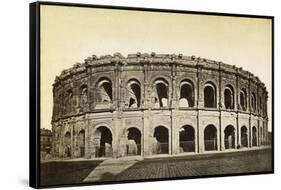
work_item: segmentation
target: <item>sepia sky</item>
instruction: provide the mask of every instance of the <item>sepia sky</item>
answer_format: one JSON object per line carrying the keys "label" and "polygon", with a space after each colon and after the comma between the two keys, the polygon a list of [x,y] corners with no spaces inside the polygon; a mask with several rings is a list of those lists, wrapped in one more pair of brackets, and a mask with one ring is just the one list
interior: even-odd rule
{"label": "sepia sky", "polygon": [[149,12],[118,10],[41,5],[41,101],[41,128],[47,128],[51,129],[51,121],[53,101],[52,96],[52,86],[56,76],[60,74],[63,69],[67,69],[77,62],[83,62],[84,59],[94,54],[98,56],[118,52],[125,55],[138,52],[147,53],[154,52],[168,54],[177,54],[181,53],[188,56],[193,55],[224,62],[228,64],[235,65],[251,72],[258,77],[264,82],[269,93],[268,112],[269,118],[269,130],[271,130],[271,99],[272,95],[271,90],[272,86],[271,81],[271,20],[267,19],[260,19],[233,17],[202,15],[170,13]]}

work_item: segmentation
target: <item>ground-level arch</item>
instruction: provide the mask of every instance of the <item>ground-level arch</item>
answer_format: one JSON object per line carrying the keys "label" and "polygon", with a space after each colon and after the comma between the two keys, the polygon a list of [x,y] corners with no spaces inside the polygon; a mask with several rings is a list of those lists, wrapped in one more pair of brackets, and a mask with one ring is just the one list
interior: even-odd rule
{"label": "ground-level arch", "polygon": [[252,146],[257,146],[257,140],[258,142],[257,133],[257,129],[254,125],[252,128]]}
{"label": "ground-level arch", "polygon": [[233,126],[231,125],[229,125],[225,128],[224,133],[224,141],[225,149],[234,149],[235,147],[235,130]]}
{"label": "ground-level arch", "polygon": [[78,141],[79,153],[79,157],[84,157],[85,155],[85,143],[86,145],[85,138],[85,130],[83,129],[79,132],[78,137]]}
{"label": "ground-level arch", "polygon": [[66,157],[71,157],[71,134],[70,132],[66,132],[64,136],[64,153]]}
{"label": "ground-level arch", "polygon": [[101,126],[97,128],[94,133],[94,140],[95,146],[94,144],[95,157],[111,157],[112,155],[113,150],[112,149],[112,134],[110,130],[105,126]]}
{"label": "ground-level arch", "polygon": [[169,152],[169,131],[166,127],[162,126],[158,126],[156,127],[155,127],[153,135],[153,151],[152,149],[153,154],[168,154]]}
{"label": "ground-level arch", "polygon": [[217,143],[217,128],[213,125],[209,125],[205,127],[204,132],[204,150],[207,151],[218,150]]}
{"label": "ground-level arch", "polygon": [[127,141],[126,148],[126,155],[129,156],[137,155],[141,155],[141,146],[142,148],[141,137],[142,135],[139,129],[134,127],[131,127],[126,130]]}
{"label": "ground-level arch", "polygon": [[241,129],[241,147],[248,147],[248,130],[246,126],[242,126]]}
{"label": "ground-level arch", "polygon": [[180,153],[185,152],[195,152],[195,132],[194,128],[190,125],[186,125],[182,127],[181,127],[179,131],[179,139]]}

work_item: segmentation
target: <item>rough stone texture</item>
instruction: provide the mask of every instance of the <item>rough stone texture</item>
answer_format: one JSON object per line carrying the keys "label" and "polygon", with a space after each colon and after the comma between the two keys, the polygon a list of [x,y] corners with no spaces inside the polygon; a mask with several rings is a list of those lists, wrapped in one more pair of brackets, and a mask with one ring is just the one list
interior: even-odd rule
{"label": "rough stone texture", "polygon": [[[183,126],[191,126],[194,131],[195,152],[204,152],[206,146],[204,139],[208,137],[204,133],[207,126],[213,125],[217,131],[215,137],[210,137],[209,142],[216,141],[217,151],[225,151],[225,140],[234,138],[235,144],[232,148],[241,148],[241,129],[244,125],[247,129],[248,148],[265,145],[268,141],[267,136],[268,127],[267,106],[268,94],[264,85],[257,77],[241,68],[210,60],[193,56],[154,54],[156,53],[146,54],[129,54],[126,58],[119,53],[99,57],[95,56],[87,58],[84,63],[77,63],[72,68],[62,71],[61,75],[57,77],[53,85],[53,95],[54,99],[52,123],[53,137],[53,155],[57,157],[64,157],[66,148],[65,139],[66,133],[70,133],[71,158],[82,157],[88,158],[109,156],[114,157],[122,157],[127,155],[128,139],[128,130],[135,127],[140,133],[140,155],[144,157],[154,155],[155,141],[160,143],[163,149],[168,148],[168,154],[173,155],[180,153],[180,132]],[[192,92],[188,105],[194,105],[191,107],[183,107],[179,105],[181,94],[181,86],[185,83],[191,86]],[[225,93],[226,88],[232,89],[228,99],[234,107],[227,110],[225,104],[227,100]],[[225,128],[231,124],[234,134],[233,138],[225,137]],[[243,88],[246,93],[244,103],[247,110],[242,109],[240,94]],[[214,97],[204,90],[208,87],[214,91]],[[154,133],[163,125],[164,129],[159,134]],[[206,107],[206,102],[214,101],[211,107]],[[253,145],[253,139],[258,140]],[[140,94],[139,101],[136,95]],[[79,136],[82,130],[84,135]],[[135,87],[129,86],[136,83]],[[167,131],[168,137],[164,137]],[[139,137],[135,134],[135,140]]]}

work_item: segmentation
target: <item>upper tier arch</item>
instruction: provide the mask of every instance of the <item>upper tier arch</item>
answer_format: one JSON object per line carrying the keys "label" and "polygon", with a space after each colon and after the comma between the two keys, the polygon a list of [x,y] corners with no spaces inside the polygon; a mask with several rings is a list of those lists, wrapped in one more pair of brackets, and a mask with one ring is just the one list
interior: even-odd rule
{"label": "upper tier arch", "polygon": [[[101,57],[93,56],[88,58],[82,63],[75,64],[72,68],[63,71],[55,80],[53,85],[54,101],[53,120],[72,116],[89,112],[93,112],[103,109],[103,111],[124,110],[167,109],[192,109],[196,110],[200,109],[217,111],[222,110],[230,112],[239,111],[245,113],[251,113],[258,116],[267,117],[267,101],[268,93],[264,84],[259,79],[251,73],[235,66],[216,61],[198,57],[172,54],[165,54],[145,53],[129,54],[126,58],[118,53],[113,55],[99,56]],[[209,88],[208,81],[212,81],[212,85],[214,93],[214,106],[206,106],[204,103],[204,93],[201,84],[205,84]],[[63,98],[61,94],[66,95],[71,86],[72,94],[68,102],[61,100]],[[255,109],[250,110],[252,104]],[[252,94],[255,94],[255,98],[252,98]],[[202,71],[204,71],[204,75],[201,76]],[[227,80],[232,77],[232,81]],[[81,109],[82,105],[86,109]],[[82,89],[81,86],[86,87]]]}

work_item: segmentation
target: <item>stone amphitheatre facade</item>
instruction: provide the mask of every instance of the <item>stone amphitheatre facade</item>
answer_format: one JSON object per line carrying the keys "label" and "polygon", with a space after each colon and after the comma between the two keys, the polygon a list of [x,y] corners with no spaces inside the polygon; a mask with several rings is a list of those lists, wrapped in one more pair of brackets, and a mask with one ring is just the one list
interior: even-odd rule
{"label": "stone amphitheatre facade", "polygon": [[71,68],[62,72],[55,80],[53,87],[53,97],[54,101],[52,118],[53,144],[52,154],[56,157],[86,158],[109,157],[120,157],[138,155],[145,157],[160,154],[177,155],[187,153],[200,153],[208,151],[217,152],[235,149],[248,149],[265,145],[267,138],[268,119],[267,114],[267,104],[268,94],[264,85],[256,76],[240,68],[220,62],[193,56],[158,54],[153,53],[149,54],[129,54],[126,58],[117,53],[112,56],[108,55],[99,57],[93,56],[86,59],[84,63],[78,63]]}

